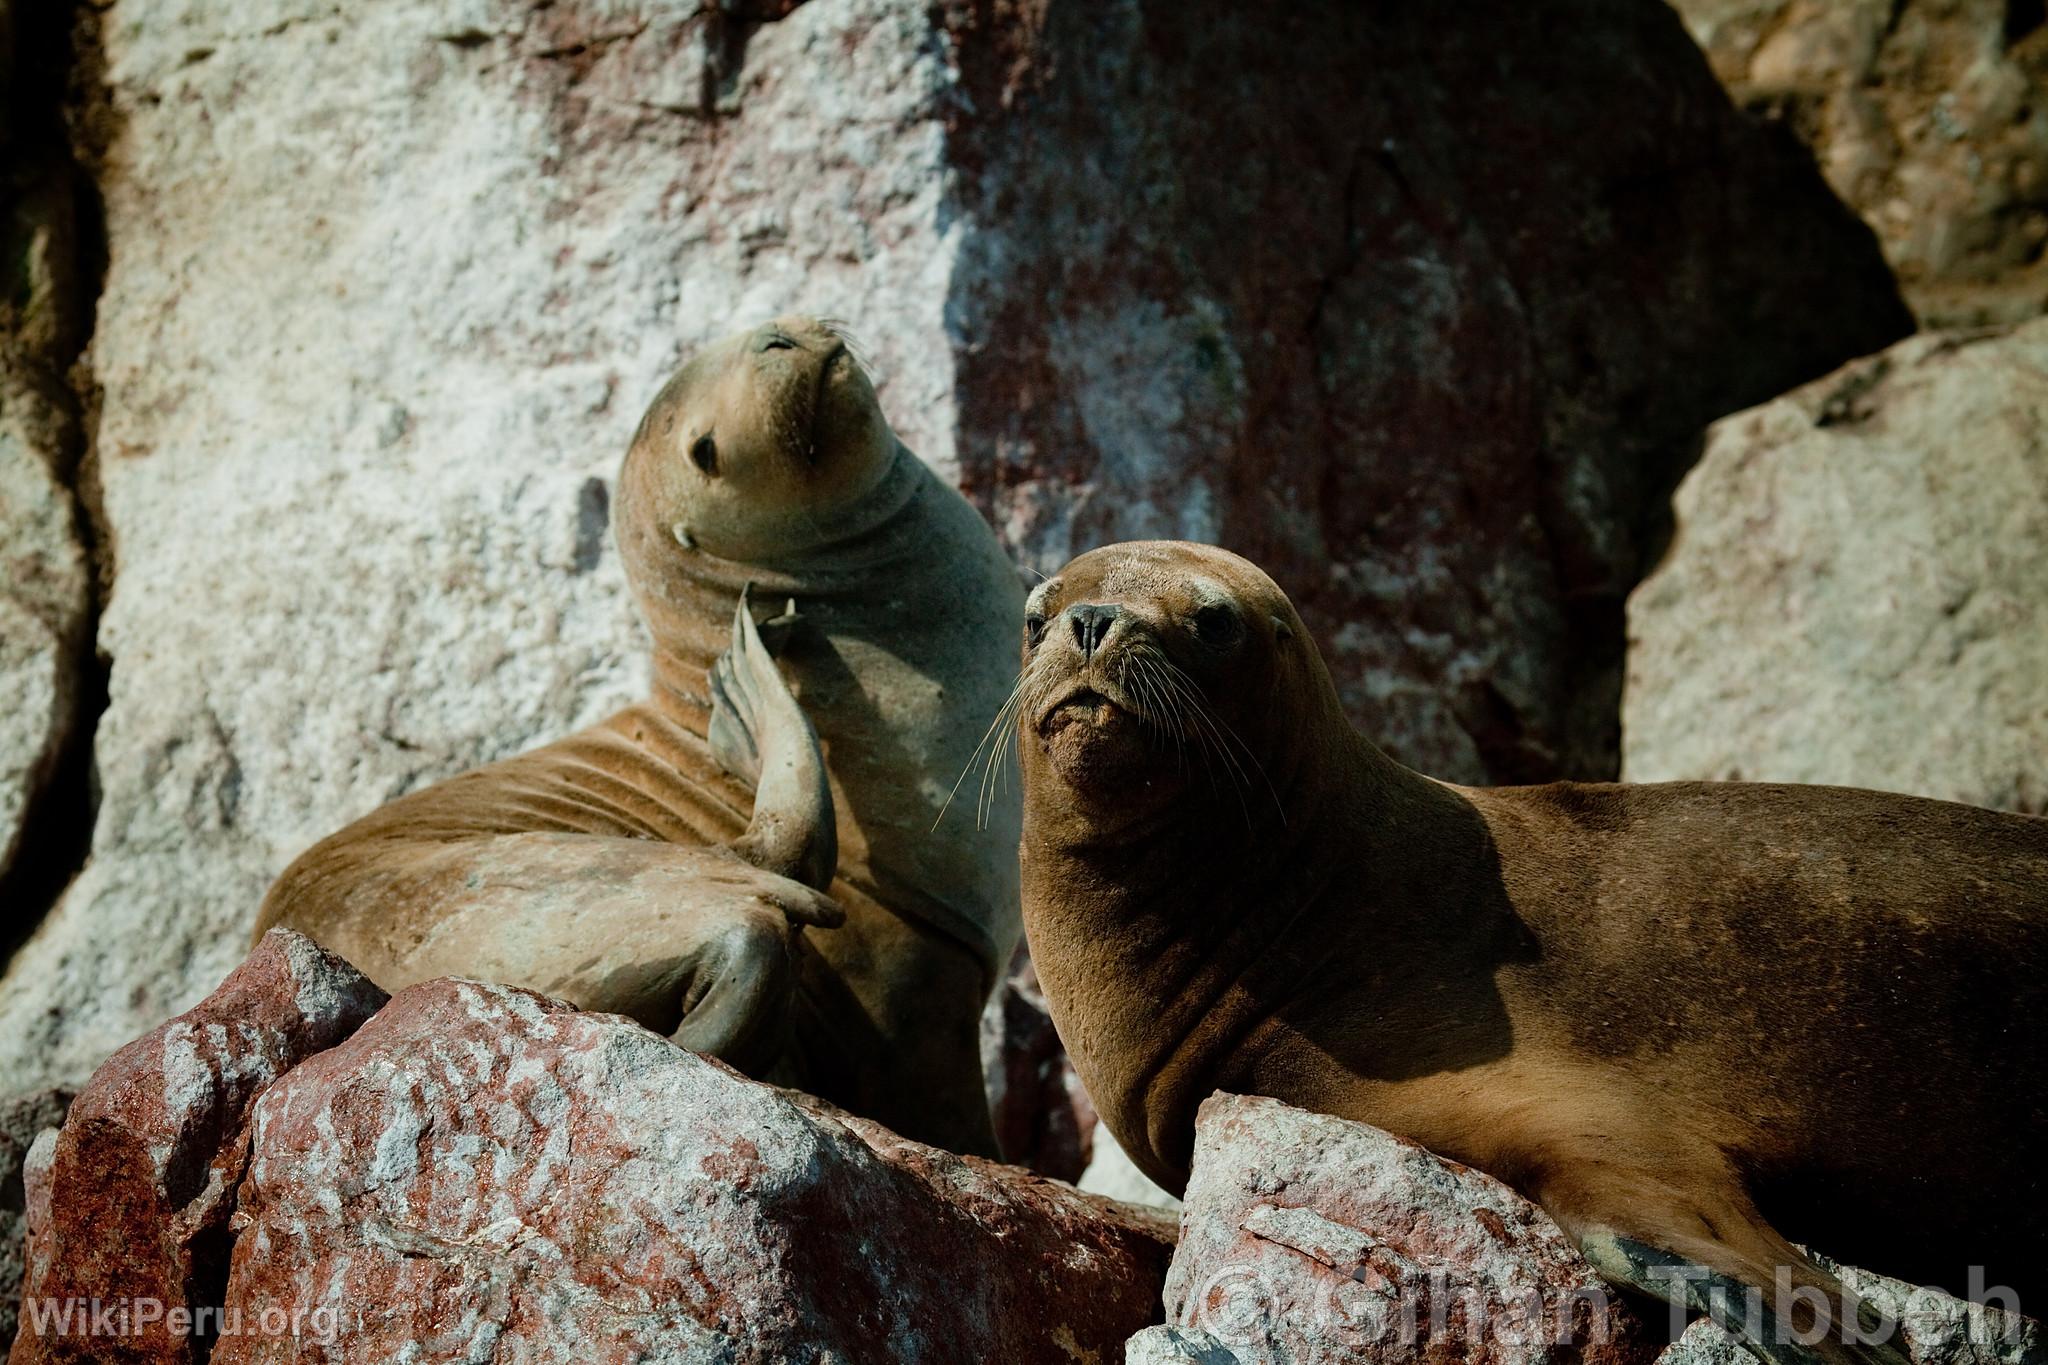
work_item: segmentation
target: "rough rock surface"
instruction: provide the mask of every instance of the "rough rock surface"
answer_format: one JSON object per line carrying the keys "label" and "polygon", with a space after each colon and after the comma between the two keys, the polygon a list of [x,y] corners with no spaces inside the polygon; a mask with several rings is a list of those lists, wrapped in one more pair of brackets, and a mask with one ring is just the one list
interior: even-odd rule
{"label": "rough rock surface", "polygon": [[1491,0],[1445,8],[1326,0],[1282,6],[1183,0],[1008,6],[988,1],[956,6],[991,27],[1005,14],[1037,15],[996,45],[964,43],[960,69],[969,108],[951,147],[967,222],[953,292],[960,337],[958,444],[964,477],[1040,570],[1105,541],[1164,535],[1220,542],[1268,568],[1302,610],[1353,716],[1402,760],[1452,780],[1613,775],[1623,597],[1641,572],[1641,524],[1654,518],[1706,421],[1893,340],[1910,326],[1872,239],[1824,188],[1796,141],[1735,114],[1671,10],[1619,0],[1536,6]]}
{"label": "rough rock surface", "polygon": [[[180,1362],[196,1359],[191,1331],[174,1329],[168,1314],[218,1304],[229,1221],[247,1157],[247,1117],[258,1092],[304,1059],[344,1038],[383,1005],[385,995],[348,965],[298,934],[276,929],[204,1002],[123,1048],[100,1067],[72,1104],[29,1205],[30,1268],[21,1297],[61,1304],[148,1300],[161,1306],[166,1319],[146,1326],[136,1317],[119,1341],[122,1360]],[[41,1332],[26,1314],[9,1365],[106,1359],[109,1341],[47,1322]]]}
{"label": "rough rock surface", "polygon": [[[1202,1104],[1179,1244],[1165,1288],[1168,1324],[1198,1333],[1185,1355],[1154,1358],[1204,1360],[1195,1348],[1223,1347],[1244,1360],[1290,1365],[1370,1359],[1382,1365],[1473,1357],[1496,1362],[1642,1362],[1651,1354],[1642,1322],[1605,1286],[1549,1217],[1498,1182],[1368,1126],[1292,1108],[1274,1100],[1217,1094]],[[1168,1344],[1154,1339],[1144,1349],[1164,1352]]]}
{"label": "rough rock surface", "polygon": [[[17,397],[0,388],[0,693],[7,701],[0,709],[0,878],[15,867],[32,807],[49,792],[78,717],[80,663],[90,603],[85,557],[75,531],[75,510],[69,491],[58,478],[56,452],[30,434],[17,414]],[[33,926],[32,905],[9,895],[0,909],[0,943],[14,942]]]}
{"label": "rough rock surface", "polygon": [[68,853],[83,846],[83,830],[52,830],[50,820],[83,822],[84,809],[49,810],[44,803],[60,800],[59,765],[74,755],[90,647],[91,589],[72,481],[83,439],[65,375],[83,343],[91,304],[81,275],[80,182],[68,152],[57,106],[64,81],[60,14],[53,24],[50,6],[0,6],[0,694],[7,702],[0,710],[0,952],[16,944],[61,884],[62,871],[21,866],[58,845]]}
{"label": "rough rock surface", "polygon": [[[990,1110],[1000,1152],[1007,1161],[1059,1179],[1079,1182],[1093,1160],[1098,1124],[1095,1110],[1058,1036],[1026,946],[1020,942],[1007,975],[988,1002],[982,1017],[981,1052]],[[1122,1198],[1111,1190],[1094,1191]]]}
{"label": "rough rock surface", "polygon": [[0,1344],[11,1343],[15,1334],[17,1304],[24,1276],[27,1224],[28,1178],[24,1162],[41,1134],[62,1122],[71,1094],[60,1090],[45,1090],[0,1099]]}
{"label": "rough rock surface", "polygon": [[1630,599],[1623,775],[1635,781],[1692,778],[1823,782],[1892,790],[2028,811],[2048,811],[2048,334],[2048,320],[2006,332],[1919,336],[1764,406],[1718,423],[1676,499],[1677,536],[1664,562]]}
{"label": "rough rock surface", "polygon": [[1907,324],[1873,244],[1794,147],[1736,115],[1671,11],[1621,0],[1575,0],[1566,13],[1489,0],[1447,24],[1432,13],[1323,0],[1273,16],[1221,0],[1013,6],[986,0],[841,0],[745,5],[679,0],[444,0],[344,8],[319,0],[110,1],[83,7],[80,54],[110,261],[88,358],[100,398],[94,452],[116,582],[99,629],[112,695],[95,737],[102,796],[88,869],[0,981],[0,1087],[82,1076],[112,1047],[194,1000],[235,961],[262,888],[302,847],[399,792],[566,732],[640,691],[643,647],[607,536],[608,481],[657,379],[687,348],[743,319],[797,306],[852,319],[875,363],[883,405],[913,448],[980,498],[1021,556],[1043,570],[1105,536],[1214,536],[1271,564],[1317,626],[1354,710],[1403,757],[1452,778],[1612,773],[1621,598],[1638,575],[1638,531],[1704,421],[1883,344]]}
{"label": "rough rock surface", "polygon": [[[301,1321],[349,1360],[728,1361],[843,1360],[1061,1362],[1111,1358],[1131,1333],[1155,1318],[1172,1238],[1171,1222],[1005,1166],[942,1154],[801,1096],[756,1084],[613,1015],[584,1014],[521,990],[446,979],[408,989],[348,1042],[298,1068],[259,1100],[225,1307],[246,1323]],[[217,1365],[288,1359],[293,1340],[259,1333],[222,1339]],[[314,1309],[335,1306],[339,1317],[315,1322]]]}
{"label": "rough rock surface", "polygon": [[1206,1333],[1168,1325],[1157,1325],[1133,1336],[1126,1345],[1125,1365],[1243,1365],[1241,1357]]}
{"label": "rough rock surface", "polygon": [[2048,11],[2023,0],[1672,0],[1732,95],[1744,106],[1783,120],[1809,144],[1833,189],[1871,222],[1923,326],[1943,327],[2023,320],[2048,309]]}
{"label": "rough rock surface", "polygon": [[[1913,1365],[2034,1365],[2048,1346],[2041,1323],[2018,1314],[1971,1303],[1936,1291],[1885,1278],[1853,1268],[1836,1267],[1848,1286],[1900,1325],[1901,1343]],[[1656,1365],[1749,1365],[1757,1358],[1727,1333],[1709,1321],[1694,1321],[1659,1357]]]}

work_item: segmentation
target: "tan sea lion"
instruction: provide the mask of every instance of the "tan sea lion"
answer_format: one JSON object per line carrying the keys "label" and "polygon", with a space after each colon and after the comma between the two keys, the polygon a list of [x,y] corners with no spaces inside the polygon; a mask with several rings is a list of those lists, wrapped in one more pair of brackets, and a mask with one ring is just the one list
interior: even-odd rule
{"label": "tan sea lion", "polygon": [[1723,1319],[1768,1360],[1900,1360],[1890,1346],[1844,1343],[1874,1316],[1788,1238],[1861,1266],[1966,1293],[1972,1264],[2038,1314],[2048,1295],[2048,820],[1864,790],[1759,784],[1574,784],[1480,790],[1433,781],[1394,762],[1350,726],[1315,646],[1283,592],[1250,562],[1209,546],[1142,542],[1083,554],[1028,598],[1023,673],[1014,700],[1025,794],[1022,869],[1026,933],[1053,1018],[1100,1113],[1139,1166],[1171,1191],[1185,1186],[1196,1106],[1215,1089],[1257,1094],[1374,1124],[1498,1176],[1546,1207],[1611,1280],[1706,1310],[1711,1288],[1771,1288],[1778,1268],[1807,1293],[1791,1308],[1767,1293],[1761,1326]]}
{"label": "tan sea lion", "polygon": [[[1014,675],[1005,658],[1019,625],[1023,587],[981,517],[896,438],[839,326],[791,316],[739,334],[699,353],[660,390],[629,447],[616,496],[618,545],[654,645],[654,694],[588,731],[395,800],[304,853],[268,892],[257,929],[289,924],[342,953],[388,990],[447,972],[489,977],[621,1013],[943,1147],[993,1153],[976,1040],[980,1007],[1018,936],[1013,796],[986,820],[936,817]],[[781,677],[736,609],[748,583],[757,602],[798,604],[779,657],[801,714],[782,704]],[[816,727],[834,819],[822,820],[806,791],[802,716]],[[756,729],[761,764],[782,777],[756,801],[746,778]],[[820,895],[820,832],[836,831],[838,873]],[[721,650],[731,651],[726,680],[746,693],[719,702],[711,674]],[[837,928],[798,935],[786,923],[824,925],[845,913]]]}

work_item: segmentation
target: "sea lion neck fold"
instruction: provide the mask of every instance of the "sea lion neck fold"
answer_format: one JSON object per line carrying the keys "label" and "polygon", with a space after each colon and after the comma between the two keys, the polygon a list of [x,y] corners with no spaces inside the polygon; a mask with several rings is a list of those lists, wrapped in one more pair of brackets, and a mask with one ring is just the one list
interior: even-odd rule
{"label": "sea lion neck fold", "polygon": [[832,521],[799,544],[753,560],[724,558],[699,544],[681,545],[650,499],[632,494],[622,499],[617,534],[630,581],[653,639],[657,700],[695,714],[704,708],[706,672],[722,645],[718,636],[701,628],[708,615],[752,585],[754,599],[772,608],[795,599],[809,626],[823,627],[875,601],[877,579],[929,571],[920,561],[931,549],[918,533],[935,492],[928,469],[901,442],[892,442],[892,457],[881,477],[861,499],[832,509]]}

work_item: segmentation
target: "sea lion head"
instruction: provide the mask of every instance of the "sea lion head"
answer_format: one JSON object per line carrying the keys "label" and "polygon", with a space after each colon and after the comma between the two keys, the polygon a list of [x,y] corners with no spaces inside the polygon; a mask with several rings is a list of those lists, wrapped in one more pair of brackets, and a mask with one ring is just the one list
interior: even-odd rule
{"label": "sea lion head", "polygon": [[757,564],[792,558],[847,532],[846,512],[872,493],[888,473],[900,447],[842,324],[790,314],[727,337],[695,354],[659,391],[632,439],[622,476],[622,498],[648,534],[628,550],[628,568],[638,579],[658,575],[658,566],[635,563],[666,539],[673,548]]}
{"label": "sea lion head", "polygon": [[1137,542],[1108,546],[1080,556],[1029,594],[1017,710],[1028,822],[1035,804],[1104,832],[1185,800],[1215,800],[1246,806],[1272,802],[1272,774],[1297,767],[1305,741],[1337,710],[1334,689],[1307,632],[1284,592],[1255,564],[1219,548],[1182,542]]}

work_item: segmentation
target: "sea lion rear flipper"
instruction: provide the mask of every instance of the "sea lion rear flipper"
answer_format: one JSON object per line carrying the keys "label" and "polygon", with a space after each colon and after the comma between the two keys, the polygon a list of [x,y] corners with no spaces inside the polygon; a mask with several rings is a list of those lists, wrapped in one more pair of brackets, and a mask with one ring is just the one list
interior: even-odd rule
{"label": "sea lion rear flipper", "polygon": [[827,888],[837,869],[836,821],[823,756],[814,728],[795,699],[763,640],[749,608],[749,591],[743,590],[735,611],[731,646],[715,661],[710,678],[713,702],[707,740],[722,768],[755,786],[754,812],[746,832],[732,847],[747,862],[819,890]]}
{"label": "sea lion rear flipper", "polygon": [[1623,1178],[1617,1185],[1634,1197],[1592,1222],[1563,1209],[1552,1210],[1603,1278],[1713,1320],[1766,1365],[1910,1365],[1895,1324],[1753,1214],[1740,1213],[1748,1199],[1716,1200],[1712,1219],[1689,1207],[1661,1212],[1640,1200],[1644,1188]]}

